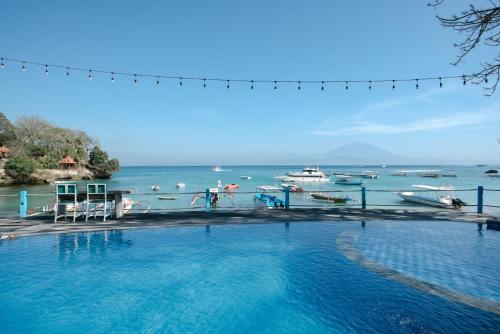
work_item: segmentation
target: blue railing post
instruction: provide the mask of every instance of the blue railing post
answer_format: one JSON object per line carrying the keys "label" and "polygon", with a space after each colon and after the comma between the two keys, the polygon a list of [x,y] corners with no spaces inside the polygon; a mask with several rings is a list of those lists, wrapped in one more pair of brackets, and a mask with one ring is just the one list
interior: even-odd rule
{"label": "blue railing post", "polygon": [[478,214],[482,214],[483,212],[483,193],[484,191],[483,186],[478,186],[478,190],[477,205],[477,212]]}
{"label": "blue railing post", "polygon": [[362,187],[361,190],[361,197],[362,197],[361,201],[362,209],[366,209],[366,191],[365,187]]}
{"label": "blue railing post", "polygon": [[21,219],[26,218],[28,215],[28,206],[27,191],[21,191],[20,194],[20,211],[19,209]]}
{"label": "blue railing post", "polygon": [[210,211],[210,190],[208,187],[206,190],[206,211]]}
{"label": "blue railing post", "polygon": [[285,190],[285,210],[288,210],[290,207],[290,192],[288,188],[286,189]]}

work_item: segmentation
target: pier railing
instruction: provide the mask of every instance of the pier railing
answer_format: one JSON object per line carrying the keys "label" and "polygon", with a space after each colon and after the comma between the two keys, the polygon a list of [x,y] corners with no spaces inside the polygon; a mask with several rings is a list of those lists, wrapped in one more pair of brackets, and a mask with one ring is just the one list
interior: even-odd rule
{"label": "pier railing", "polygon": [[[415,189],[369,189],[364,187],[347,190],[339,187],[330,189],[310,190],[299,192],[292,192],[287,189],[266,193],[279,199],[282,204],[271,208],[279,210],[284,210],[306,208],[323,208],[346,207],[365,209],[385,208],[389,209],[436,210],[449,210],[443,208],[420,205],[404,201],[397,196],[398,192],[410,191],[415,193],[422,192],[430,193],[443,191],[441,190]],[[196,210],[212,211],[217,210],[234,210],[253,209],[259,206],[266,206],[259,202],[255,195],[263,191],[217,191],[217,201],[214,201],[215,194],[208,189],[200,191],[190,192],[179,191],[175,192],[132,192],[126,195],[132,202],[132,206],[124,208],[124,213],[171,212],[175,211]],[[0,209],[0,217],[19,217],[23,218],[50,213],[54,208],[54,201],[55,193],[31,193],[22,190],[19,194],[0,194],[0,201],[17,201],[18,205],[12,205],[6,209]],[[486,188],[479,186],[475,188],[454,189],[453,192],[457,198],[461,199],[466,203],[460,208],[463,212],[472,213],[491,213],[500,214],[500,189]],[[341,203],[315,199],[310,195],[314,193],[333,194],[341,194],[351,199]]]}

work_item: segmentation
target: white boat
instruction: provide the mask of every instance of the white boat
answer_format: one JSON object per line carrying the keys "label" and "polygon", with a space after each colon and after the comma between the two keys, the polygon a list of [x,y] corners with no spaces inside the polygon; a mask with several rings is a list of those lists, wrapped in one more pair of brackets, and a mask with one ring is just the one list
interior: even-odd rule
{"label": "white boat", "polygon": [[419,176],[423,177],[434,178],[438,178],[440,176],[440,172],[438,171],[431,170],[427,171],[423,171],[418,173]]}
{"label": "white boat", "polygon": [[437,187],[425,185],[412,185],[412,187],[416,188],[420,191],[405,191],[397,193],[403,200],[414,203],[444,208],[459,208],[466,204],[459,199],[454,196],[453,192],[454,188],[447,186]]}
{"label": "white boat", "polygon": [[344,185],[350,185],[354,186],[361,185],[364,183],[361,181],[357,181],[350,176],[344,175],[342,176],[337,176],[337,181],[336,179],[335,184]]}
{"label": "white boat", "polygon": [[223,168],[219,166],[216,166],[212,168],[212,171],[217,172],[224,172],[229,171],[231,170],[225,169],[223,169]]}
{"label": "white boat", "polygon": [[407,171],[403,170],[397,170],[399,171],[395,171],[390,174],[393,176],[409,176],[409,173]]}
{"label": "white boat", "polygon": [[240,176],[240,179],[245,179],[249,180],[253,178],[250,176]]}
{"label": "white boat", "polygon": [[286,174],[288,175],[275,177],[277,179],[287,182],[327,182],[330,180],[324,172],[320,171],[319,167],[314,168],[306,167],[300,172],[290,172]]}
{"label": "white boat", "polygon": [[441,175],[443,177],[457,177],[457,176],[456,172],[452,171],[445,171],[447,172],[442,172]]}
{"label": "white boat", "polygon": [[185,183],[179,182],[176,186],[176,188],[181,189],[185,189],[186,186]]}
{"label": "white boat", "polygon": [[377,172],[373,171],[363,171],[360,175],[362,178],[366,178],[373,179],[379,178],[379,174]]}
{"label": "white boat", "polygon": [[160,190],[160,187],[158,185],[154,185],[151,187],[153,191],[157,191],[156,192]]}

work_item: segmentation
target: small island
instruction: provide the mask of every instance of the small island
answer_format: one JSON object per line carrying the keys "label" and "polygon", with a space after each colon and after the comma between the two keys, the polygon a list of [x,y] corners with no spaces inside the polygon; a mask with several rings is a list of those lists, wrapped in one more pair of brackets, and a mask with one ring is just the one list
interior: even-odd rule
{"label": "small island", "polygon": [[51,183],[57,180],[110,179],[113,172],[119,171],[119,161],[115,159],[109,159],[107,153],[98,146],[97,141],[82,131],[58,127],[39,117],[20,117],[13,125],[4,114],[0,112],[0,185],[39,184]]}

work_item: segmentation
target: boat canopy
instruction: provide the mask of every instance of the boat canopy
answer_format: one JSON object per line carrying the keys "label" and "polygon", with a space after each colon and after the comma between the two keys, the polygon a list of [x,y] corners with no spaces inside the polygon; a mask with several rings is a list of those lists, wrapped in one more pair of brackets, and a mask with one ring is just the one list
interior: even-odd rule
{"label": "boat canopy", "polygon": [[450,191],[454,190],[454,188],[450,186],[442,186],[438,187],[425,185],[412,185],[412,187],[413,187],[426,190],[444,191]]}

